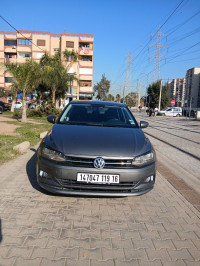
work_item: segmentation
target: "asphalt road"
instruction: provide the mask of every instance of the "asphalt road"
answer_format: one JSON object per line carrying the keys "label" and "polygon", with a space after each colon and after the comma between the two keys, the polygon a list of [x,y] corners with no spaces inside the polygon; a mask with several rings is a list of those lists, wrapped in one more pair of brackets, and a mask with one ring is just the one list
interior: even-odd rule
{"label": "asphalt road", "polygon": [[[153,143],[157,151],[159,162],[155,187],[152,191],[142,196],[136,197],[114,198],[70,197],[53,195],[45,192],[37,186],[35,172],[35,150],[33,149],[16,159],[0,166],[0,265],[82,265],[92,266],[104,265],[108,266],[129,265],[200,265],[200,213],[197,207],[191,202],[174,186],[173,181],[178,182],[180,168],[184,167],[181,173],[181,177],[186,171],[195,181],[189,183],[199,182],[198,166],[199,160],[190,154],[199,155],[198,137],[199,131],[199,125],[192,121],[185,123],[181,119],[150,117],[137,113],[137,120],[149,120],[150,126],[145,131]],[[170,178],[174,173],[174,179],[168,180],[169,174],[171,170]],[[178,165],[176,169],[170,169],[173,164]],[[196,188],[197,202],[199,195]],[[191,143],[185,146],[184,142]],[[172,130],[176,125],[176,131]]]}

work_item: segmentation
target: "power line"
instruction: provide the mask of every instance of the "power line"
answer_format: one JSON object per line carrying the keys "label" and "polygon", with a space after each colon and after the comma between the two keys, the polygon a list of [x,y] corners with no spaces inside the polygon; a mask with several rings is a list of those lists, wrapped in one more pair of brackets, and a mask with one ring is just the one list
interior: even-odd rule
{"label": "power line", "polygon": [[184,21],[173,28],[172,27],[171,32],[167,33],[168,37],[169,36],[174,33],[174,32],[180,28],[188,22],[199,14],[200,14],[200,10],[193,15]]}
{"label": "power line", "polygon": [[44,52],[45,52],[42,48],[33,43],[32,40],[29,39],[18,30],[12,25],[3,17],[0,15],[0,18],[3,20],[12,28],[18,33],[21,35],[27,40],[37,47]]}
{"label": "power line", "polygon": [[[174,10],[168,17],[160,27],[160,29],[166,24],[176,11],[181,5],[185,0],[182,0]],[[150,39],[148,42],[143,48],[137,55],[136,57],[135,55],[135,59],[141,54],[144,49],[148,46],[151,41]],[[157,30],[156,35],[158,32]]]}

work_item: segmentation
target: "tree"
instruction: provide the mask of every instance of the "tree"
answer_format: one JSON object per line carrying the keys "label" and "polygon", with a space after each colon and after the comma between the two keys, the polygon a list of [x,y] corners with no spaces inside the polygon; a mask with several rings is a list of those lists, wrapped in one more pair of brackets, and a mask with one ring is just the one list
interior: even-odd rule
{"label": "tree", "polygon": [[14,79],[14,83],[13,87],[17,88],[22,90],[23,94],[22,99],[22,122],[26,122],[27,118],[26,111],[26,95],[34,90],[40,80],[40,71],[39,64],[34,61],[30,60],[29,60],[22,64],[15,64],[11,63],[6,65],[7,70],[11,73]]}
{"label": "tree", "polygon": [[4,87],[0,87],[0,98],[3,98],[8,96],[8,94],[6,92]]}
{"label": "tree", "polygon": [[[159,103],[160,87],[160,81],[157,81],[149,86],[147,90],[148,95],[147,98],[147,102],[149,107],[152,108],[158,107]],[[168,95],[167,87],[166,85],[162,87],[161,102],[161,109],[165,108],[169,103],[170,99]]]}
{"label": "tree", "polygon": [[133,92],[129,93],[125,98],[126,104],[130,107],[134,107],[136,104],[137,98],[137,94]]}
{"label": "tree", "polygon": [[43,86],[45,86],[51,90],[52,101],[54,105],[56,101],[56,95],[57,93],[57,98],[64,97],[66,89],[68,89],[69,86],[72,80],[76,79],[74,76],[67,73],[72,64],[78,59],[78,53],[73,50],[71,51],[65,50],[63,53],[64,58],[66,58],[66,60],[70,60],[70,63],[65,66],[62,62],[62,56],[60,52],[59,51],[52,56],[46,53],[43,56],[40,61],[40,64],[43,70],[43,76],[42,80],[43,82]]}
{"label": "tree", "polygon": [[94,92],[96,95],[96,99],[106,101],[107,99],[107,95],[109,92],[110,86],[110,82],[105,76],[105,74],[103,74],[100,82],[99,82],[95,85],[94,86]]}
{"label": "tree", "polygon": [[120,94],[117,94],[116,96],[116,100],[119,104],[120,102],[121,97]]}
{"label": "tree", "polygon": [[165,84],[162,88],[161,103],[161,109],[163,109],[167,107],[168,105],[169,107],[170,101],[170,97],[169,97],[167,84]]}
{"label": "tree", "polygon": [[19,88],[17,83],[12,83],[11,87],[10,85],[11,90],[12,102],[11,108],[11,112],[14,112],[15,100],[16,102],[17,95],[17,91],[18,91],[21,89]]}
{"label": "tree", "polygon": [[114,101],[114,96],[112,94],[108,94],[107,100],[110,101]]}

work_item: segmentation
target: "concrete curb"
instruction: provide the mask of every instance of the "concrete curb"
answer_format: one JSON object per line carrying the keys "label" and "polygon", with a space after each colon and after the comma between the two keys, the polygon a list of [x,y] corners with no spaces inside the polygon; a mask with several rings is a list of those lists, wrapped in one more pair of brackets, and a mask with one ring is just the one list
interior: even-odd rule
{"label": "concrete curb", "polygon": [[40,134],[40,139],[43,139],[46,135],[48,132],[49,131],[45,131]]}
{"label": "concrete curb", "polygon": [[30,147],[30,142],[28,141],[24,141],[26,142],[23,142],[13,147],[13,150],[18,151],[16,152],[22,153],[26,152]]}

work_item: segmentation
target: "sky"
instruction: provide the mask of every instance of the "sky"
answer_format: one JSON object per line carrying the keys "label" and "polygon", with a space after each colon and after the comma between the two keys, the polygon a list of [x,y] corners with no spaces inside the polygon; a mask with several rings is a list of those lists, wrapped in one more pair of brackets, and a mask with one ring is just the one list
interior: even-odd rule
{"label": "sky", "polygon": [[[145,95],[147,84],[151,83],[153,79],[153,73],[158,78],[158,68],[154,70],[156,54],[156,47],[158,31],[158,27],[160,26],[161,35],[160,40],[160,77],[164,83],[175,78],[184,78],[188,69],[195,67],[200,67],[200,0],[108,0],[56,0],[36,0],[34,1],[20,0],[1,1],[0,15],[10,23],[15,29],[20,30],[47,31],[55,34],[59,34],[63,32],[94,34],[93,85],[100,81],[103,73],[111,83],[110,92],[114,95],[119,93],[122,97],[124,84],[126,84],[126,95],[130,92],[136,92],[137,86],[141,86],[141,96]],[[0,18],[0,31],[13,31],[13,28]],[[131,56],[131,60],[128,68],[128,52]]]}

